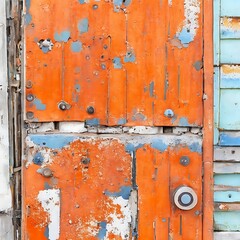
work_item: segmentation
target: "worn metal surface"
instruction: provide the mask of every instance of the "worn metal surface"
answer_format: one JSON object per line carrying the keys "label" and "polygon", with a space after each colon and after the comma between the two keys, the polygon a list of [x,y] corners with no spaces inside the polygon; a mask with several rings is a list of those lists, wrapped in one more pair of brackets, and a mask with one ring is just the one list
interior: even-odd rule
{"label": "worn metal surface", "polygon": [[[26,0],[25,28],[26,40],[26,117],[28,121],[57,121],[80,120],[95,125],[152,125],[175,126],[202,126],[202,118],[203,73],[202,66],[203,45],[202,34],[202,0],[158,1],[152,1],[150,5],[148,1],[80,1],[74,0],[62,2],[51,0]],[[94,107],[90,114],[87,110],[90,107]],[[173,111],[169,116],[168,111]],[[63,106],[64,110],[58,109]]]}
{"label": "worn metal surface", "polygon": [[[171,135],[148,135],[143,138],[139,135],[102,135],[98,137],[94,134],[77,135],[49,134],[30,134],[26,140],[26,158],[23,175],[24,184],[23,201],[23,219],[24,239],[137,239],[165,239],[169,237],[175,239],[202,239],[202,205],[201,194],[202,190],[201,181],[202,150],[200,137],[192,135],[175,136]],[[192,187],[196,192],[199,198],[197,206],[189,211],[179,210],[171,201],[175,189],[183,184]],[[183,156],[188,156],[191,161],[190,166],[182,166],[179,159]],[[52,176],[45,178],[42,174],[45,168],[51,169]]]}

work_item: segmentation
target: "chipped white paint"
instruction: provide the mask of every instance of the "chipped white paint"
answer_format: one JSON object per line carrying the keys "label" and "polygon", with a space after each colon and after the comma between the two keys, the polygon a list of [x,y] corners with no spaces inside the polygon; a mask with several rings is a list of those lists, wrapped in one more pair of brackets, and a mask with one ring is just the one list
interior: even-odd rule
{"label": "chipped white paint", "polygon": [[129,129],[129,133],[132,134],[147,134],[145,135],[152,134],[158,134],[160,131],[158,127],[154,127],[138,126],[134,126],[136,127],[132,127]]}
{"label": "chipped white paint", "polygon": [[113,234],[117,236],[121,236],[121,239],[128,239],[130,238],[125,236],[129,236],[131,220],[131,208],[130,203],[128,199],[124,199],[120,196],[121,197],[109,197],[112,199],[112,203],[117,206],[120,206],[121,213],[117,213],[117,210],[116,210],[110,214],[109,215],[110,222],[108,224],[107,222],[106,230],[107,228],[107,233],[104,239],[109,239],[109,234]]}
{"label": "chipped white paint", "polygon": [[60,235],[60,190],[58,189],[51,189],[47,190],[44,190],[39,192],[38,196],[38,200],[41,204],[45,212],[47,212],[49,215],[48,225],[49,233],[48,239],[51,240],[55,240],[59,239]]}
{"label": "chipped white paint", "polygon": [[173,127],[173,133],[179,135],[180,135],[189,131],[189,128],[185,127]]}
{"label": "chipped white paint", "polygon": [[168,0],[168,5],[171,6],[172,6],[172,0]]}
{"label": "chipped white paint", "polygon": [[0,165],[0,180],[1,184],[0,191],[0,211],[6,211],[12,207],[11,200],[12,202],[11,196],[9,180],[9,137],[8,128],[9,130],[8,123],[8,96],[7,92],[8,87],[7,68],[7,58],[6,35],[6,24],[5,5],[5,1],[1,1],[0,6],[0,107]]}
{"label": "chipped white paint", "polygon": [[50,132],[55,130],[54,125],[54,123],[52,122],[48,122],[44,123],[29,123],[29,133],[37,133],[46,132]]}
{"label": "chipped white paint", "polygon": [[198,0],[185,0],[184,3],[184,14],[185,18],[183,24],[184,25],[180,27],[177,33],[177,37],[181,42],[184,46],[184,44],[188,45],[189,43],[193,41],[197,33],[197,29],[199,28],[199,23],[200,5],[200,1]]}
{"label": "chipped white paint", "polygon": [[65,133],[82,133],[87,132],[87,128],[85,128],[85,123],[83,122],[60,122],[59,125],[59,131]]}

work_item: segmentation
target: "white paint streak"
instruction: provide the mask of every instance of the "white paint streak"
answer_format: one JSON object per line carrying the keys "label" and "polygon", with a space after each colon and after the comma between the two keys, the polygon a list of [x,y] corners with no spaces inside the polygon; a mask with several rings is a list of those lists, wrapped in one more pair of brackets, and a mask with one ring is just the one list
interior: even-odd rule
{"label": "white paint streak", "polygon": [[38,196],[38,200],[41,204],[45,212],[47,212],[49,215],[49,220],[48,224],[49,234],[48,239],[51,240],[55,240],[59,239],[60,233],[60,190],[58,189],[50,189],[48,190],[44,190],[39,192]]}
{"label": "white paint streak", "polygon": [[172,6],[172,0],[168,0],[168,5],[171,6]]}
{"label": "white paint streak", "polygon": [[184,14],[185,18],[183,23],[183,27],[180,29],[179,29],[177,33],[177,37],[180,39],[183,44],[187,44],[194,40],[195,36],[196,36],[197,30],[199,27],[199,20],[200,8],[200,4],[199,0],[185,0],[184,3]]}
{"label": "white paint streak", "polygon": [[111,233],[117,236],[121,236],[122,239],[129,239],[130,226],[131,222],[131,207],[129,201],[129,200],[124,199],[121,197],[111,197],[113,204],[117,206],[120,206],[121,213],[117,213],[116,211],[110,214],[109,215],[110,222],[108,223],[106,227],[107,231],[106,237],[103,239],[109,239],[109,234]]}
{"label": "white paint streak", "polygon": [[9,131],[8,122],[8,95],[7,91],[8,87],[7,70],[7,57],[6,34],[6,26],[5,1],[2,1],[0,5],[0,107],[0,165],[0,180],[1,184],[0,191],[0,211],[6,211],[11,208],[12,204],[11,203],[12,201],[9,180],[9,136],[8,129]]}

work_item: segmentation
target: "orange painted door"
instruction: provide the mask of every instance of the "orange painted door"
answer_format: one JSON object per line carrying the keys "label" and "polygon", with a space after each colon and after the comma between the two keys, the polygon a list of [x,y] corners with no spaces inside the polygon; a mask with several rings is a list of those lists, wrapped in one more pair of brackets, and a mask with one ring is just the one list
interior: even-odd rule
{"label": "orange painted door", "polygon": [[24,117],[26,132],[24,147],[25,151],[23,171],[23,240],[47,239],[52,240],[98,239],[185,240],[202,240],[202,118],[203,80],[202,57],[203,52],[202,29],[202,0],[152,0],[70,0],[66,1],[48,0],[25,0],[25,96]]}

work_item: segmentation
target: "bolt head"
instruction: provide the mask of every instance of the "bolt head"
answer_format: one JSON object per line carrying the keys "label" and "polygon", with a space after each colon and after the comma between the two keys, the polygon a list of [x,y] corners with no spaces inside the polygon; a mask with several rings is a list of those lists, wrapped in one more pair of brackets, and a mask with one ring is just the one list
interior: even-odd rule
{"label": "bolt head", "polygon": [[94,107],[93,106],[89,106],[87,109],[87,113],[89,114],[93,114],[95,111]]}
{"label": "bolt head", "polygon": [[34,99],[34,95],[32,94],[28,94],[26,97],[27,101],[32,102]]}
{"label": "bolt head", "polygon": [[47,168],[44,168],[42,171],[42,175],[45,177],[50,178],[48,177],[52,177],[53,174],[51,169]]}
{"label": "bolt head", "polygon": [[190,163],[190,158],[187,156],[182,156],[180,159],[180,164],[183,166],[188,166]]}

